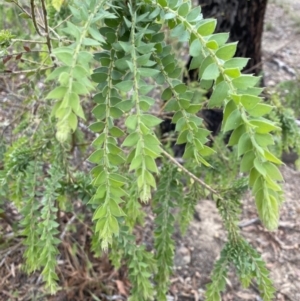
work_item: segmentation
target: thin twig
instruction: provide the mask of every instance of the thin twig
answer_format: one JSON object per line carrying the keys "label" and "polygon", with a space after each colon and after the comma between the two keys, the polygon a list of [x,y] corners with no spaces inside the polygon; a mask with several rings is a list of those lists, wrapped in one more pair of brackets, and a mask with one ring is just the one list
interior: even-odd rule
{"label": "thin twig", "polygon": [[60,37],[54,29],[53,30],[50,26],[48,27],[50,32],[53,32],[51,33],[57,37],[55,38],[51,38],[49,39],[54,40],[65,43],[74,43],[74,41],[68,40],[64,37]]}
{"label": "thin twig", "polygon": [[218,196],[221,200],[223,199],[219,193],[203,181],[200,179],[195,175],[188,170],[182,165],[174,158],[168,153],[166,151],[162,149],[162,153],[173,163],[176,165],[184,172],[195,181],[205,188],[207,189],[214,194]]}
{"label": "thin twig", "polygon": [[89,158],[90,154],[89,154],[86,156],[75,166],[74,171],[77,171],[88,158]]}
{"label": "thin twig", "polygon": [[12,3],[13,3],[24,13],[30,18],[32,18],[31,14],[24,9],[18,2],[13,0]]}
{"label": "thin twig", "polygon": [[[20,59],[22,60],[22,63],[27,63],[33,65],[39,65],[41,69],[42,66],[46,66],[40,63],[41,62],[34,61],[24,58]],[[48,51],[45,52],[48,53]]]}
{"label": "thin twig", "polygon": [[[109,296],[105,294],[102,294],[100,295],[110,301],[117,300],[121,300],[119,299],[124,300],[126,299],[122,296],[120,295],[117,295]],[[88,291],[93,297],[94,295],[91,291]]]}
{"label": "thin twig", "polygon": [[20,74],[34,72],[42,71],[50,69],[54,67],[55,66],[46,66],[48,67],[40,68],[32,69],[24,70],[14,71],[8,70],[4,70],[3,74]]}
{"label": "thin twig", "polygon": [[22,245],[22,242],[18,242],[17,244],[13,246],[4,254],[2,256],[3,259],[2,260],[0,263],[0,266],[1,268],[4,263],[7,257],[13,252],[18,249],[18,247]]}
{"label": "thin twig", "polygon": [[[32,15],[25,10],[19,3],[13,0],[12,0],[12,4],[13,3],[23,12],[31,19],[32,19]],[[50,31],[55,35],[57,39],[51,38],[53,40],[57,40],[61,41],[62,40],[60,36],[50,27],[48,26],[49,31]],[[44,25],[37,21],[37,25],[41,28],[46,32]]]}
{"label": "thin twig", "polygon": [[28,110],[28,108],[22,105],[9,103],[5,101],[1,100],[0,99],[0,103],[3,103],[3,106],[8,105],[6,106],[19,108],[21,109]]}
{"label": "thin twig", "polygon": [[249,221],[241,222],[238,224],[238,227],[241,228],[247,227],[254,224],[260,223],[260,219],[258,218],[255,218],[251,219]]}
{"label": "thin twig", "polygon": [[[33,19],[31,14],[24,9],[19,3],[13,0],[12,2],[20,9],[31,19]],[[42,24],[41,24],[37,21],[36,21],[39,26],[44,30],[44,28]]]}
{"label": "thin twig", "polygon": [[35,5],[34,0],[31,0],[30,2],[31,10],[31,14],[33,23],[37,33],[38,33],[38,35],[42,36],[42,35],[38,27],[35,13]]}
{"label": "thin twig", "polygon": [[12,39],[12,41],[11,39],[12,43],[19,42],[29,43],[40,44],[46,44],[46,42],[44,41],[32,40],[16,39]]}
{"label": "thin twig", "polygon": [[38,50],[33,50],[31,51],[24,51],[16,53],[8,54],[1,56],[0,55],[0,59],[3,58],[7,57],[8,56],[15,56],[31,53],[48,53],[48,51]]}
{"label": "thin twig", "polygon": [[50,36],[49,31],[47,16],[47,11],[46,7],[45,2],[44,0],[41,0],[43,13],[44,20],[44,24],[46,37],[48,50],[49,50],[49,54],[51,58],[55,65],[55,59],[52,55],[52,48]]}
{"label": "thin twig", "polygon": [[69,20],[72,16],[73,15],[69,15],[69,16],[64,19],[64,20],[59,23],[54,27],[53,26],[53,30],[54,30],[64,23],[65,22]]}
{"label": "thin twig", "polygon": [[[22,95],[14,93],[8,86],[7,88],[7,84],[5,88],[3,88],[3,91],[8,92],[5,94],[9,94],[9,97],[13,96],[15,98],[19,101],[21,102],[22,100],[23,98],[23,100],[27,98],[27,96]],[[4,80],[6,78],[2,77],[0,78]],[[4,98],[6,97],[2,98],[2,99],[6,99]]]}
{"label": "thin twig", "polygon": [[65,226],[63,231],[60,236],[60,240],[63,240],[65,235],[66,235],[67,230],[70,224],[74,222],[73,221],[78,217],[74,214],[69,220]]}

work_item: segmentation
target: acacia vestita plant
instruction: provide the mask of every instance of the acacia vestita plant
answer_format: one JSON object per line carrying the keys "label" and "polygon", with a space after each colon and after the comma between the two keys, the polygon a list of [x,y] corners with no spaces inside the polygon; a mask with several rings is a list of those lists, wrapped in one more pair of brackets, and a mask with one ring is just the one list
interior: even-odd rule
{"label": "acacia vestita plant", "polygon": [[[37,21],[34,12],[38,7],[33,7],[27,17],[42,34],[39,38],[44,38],[43,50],[47,51],[40,60],[49,65],[41,70],[48,90],[42,101],[43,105],[41,124],[37,132],[29,131],[6,151],[2,183],[8,183],[7,197],[14,201],[23,216],[22,229],[26,246],[26,267],[29,272],[41,268],[44,281],[52,293],[56,292],[58,278],[55,271],[59,243],[57,210],[65,210],[67,205],[62,206],[61,197],[78,180],[77,190],[88,188],[93,195],[88,204],[93,210],[94,234],[93,249],[108,251],[115,267],[126,261],[132,286],[130,301],[167,300],[168,286],[173,264],[174,244],[172,237],[176,217],[173,208],[179,208],[181,229],[185,230],[193,215],[194,205],[201,195],[202,187],[213,196],[228,234],[228,239],[216,264],[206,294],[206,301],[221,301],[221,291],[225,290],[227,270],[230,265],[235,266],[240,281],[246,288],[255,278],[263,301],[272,300],[275,291],[264,263],[258,253],[242,238],[237,225],[240,209],[238,191],[245,188],[244,178],[237,180],[231,189],[217,191],[200,180],[193,172],[176,161],[161,142],[155,129],[162,121],[157,111],[160,100],[165,101],[161,111],[173,115],[172,122],[176,124],[177,144],[185,144],[184,160],[196,166],[211,168],[207,158],[215,152],[207,144],[209,133],[198,114],[204,104],[195,91],[182,82],[183,69],[178,66],[174,50],[166,42],[166,27],[170,30],[170,37],[188,47],[192,60],[190,68],[198,70],[200,85],[212,91],[207,107],[222,107],[224,112],[222,132],[231,133],[228,145],[236,149],[241,171],[247,178],[247,184],[252,191],[260,219],[269,231],[277,228],[282,194],[280,183],[283,179],[277,166],[282,162],[268,149],[273,143],[272,131],[280,129],[265,117],[273,107],[264,103],[260,95],[262,89],[257,86],[260,78],[240,73],[247,63],[247,58],[234,58],[237,43],[227,43],[229,33],[215,33],[216,19],[203,19],[200,7],[192,7],[191,0],[78,0],[63,2],[54,0],[47,7],[42,0],[41,9],[45,18]],[[66,151],[73,135],[78,129],[78,120],[86,120],[88,103],[82,97],[93,94],[94,107],[92,111],[95,120],[88,126],[95,136],[93,143],[94,151],[87,160],[95,165],[91,171],[93,187],[85,186],[72,172]],[[137,223],[143,223],[142,203],[151,200],[155,221],[153,253],[146,251],[143,245],[137,245],[132,230]],[[6,32],[1,33],[6,46],[19,42]],[[59,11],[63,4],[65,19],[56,21],[54,8]],[[161,89],[160,99],[154,98],[153,89]],[[43,165],[46,161],[52,166],[45,172]],[[187,178],[184,190],[182,178]],[[20,182],[26,188],[20,190]]]}

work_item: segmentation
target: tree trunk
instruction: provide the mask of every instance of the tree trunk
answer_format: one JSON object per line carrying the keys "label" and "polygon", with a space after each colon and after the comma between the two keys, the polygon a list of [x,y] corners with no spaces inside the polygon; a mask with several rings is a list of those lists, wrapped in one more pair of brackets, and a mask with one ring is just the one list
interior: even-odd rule
{"label": "tree trunk", "polygon": [[218,20],[216,32],[230,32],[230,42],[239,41],[237,49],[236,56],[250,58],[249,62],[245,69],[246,72],[251,73],[260,74],[262,70],[261,49],[261,45],[263,30],[264,18],[267,4],[267,0],[198,0],[199,5],[201,5],[204,18],[214,17]]}

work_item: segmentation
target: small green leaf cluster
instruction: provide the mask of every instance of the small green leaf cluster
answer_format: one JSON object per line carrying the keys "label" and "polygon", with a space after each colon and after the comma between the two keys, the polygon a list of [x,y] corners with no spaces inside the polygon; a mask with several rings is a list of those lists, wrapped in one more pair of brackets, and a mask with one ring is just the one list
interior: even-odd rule
{"label": "small green leaf cluster", "polygon": [[54,127],[48,119],[40,124],[39,129],[32,135],[32,123],[21,133],[21,137],[17,140],[8,148],[4,154],[3,167],[1,171],[0,180],[1,190],[5,191],[5,199],[9,199],[15,205],[22,217],[22,221],[15,226],[15,230],[19,231],[20,235],[24,236],[24,244],[26,248],[24,253],[25,263],[24,267],[27,272],[32,272],[41,269],[42,278],[50,292],[53,293],[57,291],[57,283],[58,277],[55,270],[57,265],[58,245],[60,241],[58,237],[59,232],[57,219],[58,201],[62,191],[62,186],[66,181],[66,173],[64,166],[63,158],[65,155],[60,145],[58,145],[54,137]]}
{"label": "small green leaf cluster", "polygon": [[[182,188],[178,180],[178,172],[176,167],[165,165],[160,173],[162,174],[153,203],[153,211],[156,215],[154,234],[154,245],[156,252],[155,256],[157,267],[157,272],[154,278],[156,285],[157,299],[162,301],[167,300],[167,293],[173,269],[174,252],[175,246],[172,236],[175,228],[175,222],[174,209],[176,205],[175,200],[179,201],[181,198]],[[187,214],[182,216],[186,216]]]}
{"label": "small green leaf cluster", "polygon": [[90,175],[81,171],[78,172],[72,173],[72,177],[71,181],[65,180],[61,182],[61,189],[59,189],[59,193],[61,197],[62,196],[70,197],[70,199],[78,198],[79,199],[86,205],[89,201],[91,197],[95,193],[95,189],[91,184],[91,179]]}
{"label": "small green leaf cluster", "polygon": [[245,240],[242,239],[233,244],[227,243],[222,250],[220,258],[216,263],[212,275],[212,282],[207,285],[206,300],[211,301],[222,301],[220,292],[225,290],[228,269],[231,264],[236,268],[237,274],[241,282],[244,287],[249,287],[253,278],[255,278],[262,298],[267,301],[273,300],[275,292],[276,291],[269,277],[269,272],[260,256],[255,249],[248,244]]}
{"label": "small green leaf cluster", "polygon": [[241,196],[247,189],[247,178],[241,178],[232,183],[232,185],[228,188],[224,189],[222,193],[222,199],[217,200],[217,206],[228,234],[228,241],[222,249],[220,258],[216,263],[211,278],[211,283],[207,285],[206,297],[208,301],[220,301],[221,297],[220,293],[225,290],[228,270],[232,264],[235,268],[242,285],[246,288],[250,285],[253,279],[256,279],[257,284],[263,300],[267,300],[271,301],[274,297],[275,289],[269,277],[269,273],[261,257],[255,249],[242,237],[238,226],[239,216],[241,212],[239,200]]}
{"label": "small green leaf cluster", "polygon": [[9,47],[12,39],[15,37],[11,32],[12,31],[6,30],[1,30],[0,33],[0,50],[3,50]]}
{"label": "small green leaf cluster", "polygon": [[125,222],[128,227],[129,227],[130,231],[132,231],[136,225],[144,225],[146,213],[143,210],[142,204],[139,201],[139,192],[137,184],[134,180],[133,176],[128,174],[128,178],[129,180],[132,184],[130,188],[129,189],[129,196],[127,200],[126,204],[124,204],[124,211],[126,215],[126,219]]}
{"label": "small green leaf cluster", "polygon": [[34,158],[34,154],[28,146],[28,139],[24,137],[14,142],[13,145],[8,148],[4,154],[3,162],[4,166],[1,176],[1,186],[6,187],[7,193],[12,201],[13,201],[17,207],[21,207],[22,197],[22,185],[28,165]]}
{"label": "small green leaf cluster", "polygon": [[[56,265],[56,257],[59,253],[57,247],[60,241],[57,237],[59,224],[56,221],[56,213],[58,209],[55,203],[59,194],[56,192],[60,187],[60,181],[64,175],[57,166],[53,165],[48,170],[48,177],[44,179],[44,187],[45,189],[41,198],[41,208],[36,201],[36,195],[39,195],[38,189],[41,184],[39,181],[34,182],[32,179],[39,174],[36,170],[28,171],[26,179],[28,184],[24,187],[30,187],[30,184],[33,185],[32,189],[28,190],[28,199],[24,200],[24,208],[20,211],[25,217],[23,221],[24,229],[23,233],[26,237],[24,244],[28,246],[23,256],[27,259],[26,265],[27,271],[31,272],[42,267],[43,268],[41,273],[48,289],[52,293],[57,292],[57,283],[58,277],[55,271]],[[42,168],[40,166],[35,168]]]}
{"label": "small green leaf cluster", "polygon": [[298,118],[300,117],[300,112],[298,104],[298,101],[300,97],[300,90],[299,86],[300,78],[297,74],[296,79],[280,82],[276,87],[276,92],[275,96],[278,92],[278,96],[280,97],[280,102],[282,103],[283,107],[287,108],[287,107],[292,109],[297,119]]}
{"label": "small green leaf cluster", "polygon": [[[297,98],[294,99],[291,95],[285,97],[288,99],[281,98],[276,92],[270,98],[270,102],[274,105],[275,109],[270,115],[270,119],[276,121],[280,125],[281,131],[276,136],[278,143],[274,147],[274,152],[278,151],[276,152],[281,156],[284,151],[288,153],[292,151],[296,152],[296,154],[300,155],[300,131],[299,126],[296,121],[298,117],[294,102],[296,102]],[[294,87],[291,83],[287,82],[289,88],[290,84],[294,89],[292,93],[294,93],[294,97],[298,96],[297,95],[297,87]],[[295,162],[297,167],[299,167],[299,159]],[[298,90],[298,94],[300,93]]]}
{"label": "small green leaf cluster", "polygon": [[103,0],[96,2],[91,0],[88,6],[82,6],[80,1],[75,1],[69,7],[75,19],[83,25],[77,23],[77,26],[71,22],[67,22],[67,27],[63,30],[74,39],[71,45],[58,47],[53,50],[53,54],[57,60],[58,67],[47,77],[46,81],[54,80],[59,83],[53,90],[49,92],[45,99],[57,100],[53,107],[52,114],[58,119],[57,126],[57,132],[56,137],[61,142],[66,142],[70,133],[76,130],[78,123],[78,117],[85,120],[85,116],[81,105],[80,96],[86,95],[94,88],[89,78],[90,72],[90,68],[89,63],[92,59],[92,54],[86,50],[87,48],[99,46],[103,39],[102,35],[95,29],[95,23],[104,18],[113,17],[115,16],[107,13],[102,9],[107,2]]}
{"label": "small green leaf cluster", "polygon": [[[58,195],[56,191],[60,186],[59,182],[62,176],[61,172],[53,165],[49,170],[46,179],[43,169],[43,164],[41,160],[36,160],[34,154],[41,155],[41,148],[32,149],[28,147],[28,140],[23,137],[8,150],[5,157],[3,174],[1,174],[1,186],[8,186],[8,196],[13,200],[23,217],[21,224],[22,226],[22,234],[26,237],[24,241],[26,248],[24,255],[26,259],[25,269],[29,272],[35,271],[36,269],[43,268],[42,275],[46,285],[53,294],[56,290],[57,286],[56,284],[57,276],[55,272],[56,262],[56,258],[58,251],[56,247],[59,241],[56,237],[58,233],[57,228],[56,216],[57,208],[55,203]],[[39,188],[44,187],[43,193]]]}
{"label": "small green leaf cluster", "polygon": [[206,183],[213,186],[214,188],[217,183],[217,187],[226,187],[232,183],[236,178],[239,173],[240,167],[240,161],[236,160],[237,154],[237,149],[235,148],[230,149],[226,145],[225,141],[228,136],[221,134],[214,138],[213,144],[214,154],[208,158],[208,162],[214,167],[211,169],[206,170],[202,170],[196,169],[199,171],[196,174],[204,178]]}
{"label": "small green leaf cluster", "polygon": [[189,184],[187,186],[188,189],[184,195],[179,198],[178,199],[178,205],[180,209],[180,212],[178,216],[179,217],[178,221],[180,228],[181,234],[185,234],[189,226],[191,221],[193,220],[195,211],[195,207],[199,200],[200,198],[204,196],[203,189],[202,187],[201,187],[191,179]]}
{"label": "small green leaf cluster", "polygon": [[152,253],[145,250],[145,246],[136,244],[134,235],[130,234],[130,229],[126,226],[122,226],[120,229],[120,234],[117,240],[114,240],[112,248],[112,258],[116,266],[120,266],[121,259],[125,259],[128,267],[129,272],[128,275],[132,285],[129,300],[133,301],[146,300],[153,300],[155,295],[155,289],[153,284],[151,280],[154,273],[157,273],[157,264]]}
{"label": "small green leaf cluster", "polygon": [[62,0],[53,0],[51,4],[50,2],[47,6],[47,14],[49,25],[52,27],[56,26],[58,24],[64,20],[69,16],[71,12],[68,5],[69,4]]}
{"label": "small green leaf cluster", "polygon": [[239,218],[241,211],[241,205],[239,200],[246,190],[247,188],[247,178],[240,178],[227,185],[227,187],[223,189],[222,194],[222,199],[217,199],[217,207],[219,211],[223,221],[225,228],[228,232],[228,238],[230,242],[235,243],[240,237],[238,225]]}

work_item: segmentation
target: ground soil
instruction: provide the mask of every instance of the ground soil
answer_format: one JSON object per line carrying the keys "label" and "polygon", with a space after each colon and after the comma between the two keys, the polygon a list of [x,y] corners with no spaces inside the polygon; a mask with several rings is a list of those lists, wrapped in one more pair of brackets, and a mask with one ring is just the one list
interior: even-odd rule
{"label": "ground soil", "polygon": [[[22,255],[24,248],[16,237],[5,249],[3,240],[11,233],[11,228],[2,219],[1,224],[5,234],[1,240],[0,259],[0,301],[39,300],[65,301],[72,300],[126,300],[129,284],[126,279],[126,270],[115,271],[105,256],[100,259],[94,259],[85,246],[90,237],[90,229],[87,225],[78,227],[76,239],[78,243],[77,256],[73,256],[75,251],[71,249],[71,242],[73,238],[66,235],[61,249],[63,256],[59,259],[58,273],[62,280],[63,290],[53,297],[45,294],[38,272],[29,277],[21,271]],[[284,179],[285,202],[282,207],[278,231],[269,232],[256,220],[257,215],[252,196],[248,195],[243,199],[243,212],[241,218],[242,227],[241,232],[253,246],[257,248],[266,262],[276,287],[276,301],[300,301],[300,205],[299,201],[300,191],[300,173],[290,166],[283,166],[282,171]],[[196,210],[195,219],[191,224],[185,237],[177,236],[176,245],[175,268],[168,299],[183,301],[187,300],[194,301],[204,300],[205,285],[209,282],[210,273],[222,247],[226,240],[226,235],[214,202],[209,200],[199,200]],[[300,70],[300,0],[269,0],[265,22],[265,30],[263,40],[263,67],[266,86],[271,87],[284,80],[295,79]],[[227,285],[227,289],[222,297],[222,301],[262,301],[254,283],[249,289],[242,289],[233,272],[230,270]],[[73,219],[69,216],[65,216],[66,224]],[[89,261],[89,268],[83,265]]]}
{"label": "ground soil", "polygon": [[295,79],[300,73],[300,61],[299,57],[300,49],[300,0],[285,0],[281,1],[277,0],[270,0],[267,7],[265,22],[265,30],[263,36],[263,41],[262,45],[263,51],[263,68],[265,83],[267,87],[271,87],[278,83],[286,80]]}
{"label": "ground soil", "polygon": [[[261,254],[271,272],[271,276],[274,282],[277,291],[275,300],[282,301],[293,301],[300,300],[300,224],[299,220],[300,208],[299,199],[300,189],[299,185],[300,179],[300,173],[285,165],[282,169],[285,182],[284,187],[286,200],[281,209],[281,216],[278,230],[274,232],[267,231],[257,220],[257,215],[253,199],[250,194],[243,199],[243,211],[241,219],[241,225],[246,225],[240,229],[242,234]],[[215,203],[209,200],[203,200],[195,207],[201,222],[193,220],[186,236],[178,241],[178,246],[175,261],[177,265],[176,274],[172,282],[172,292],[177,296],[177,300],[203,300],[204,289],[209,280],[210,273],[222,247],[226,241],[226,237]],[[258,301],[262,300],[255,284],[248,289],[242,289],[235,276],[234,271],[230,271],[227,283],[227,291],[223,294],[222,301],[243,301],[241,300]]]}

